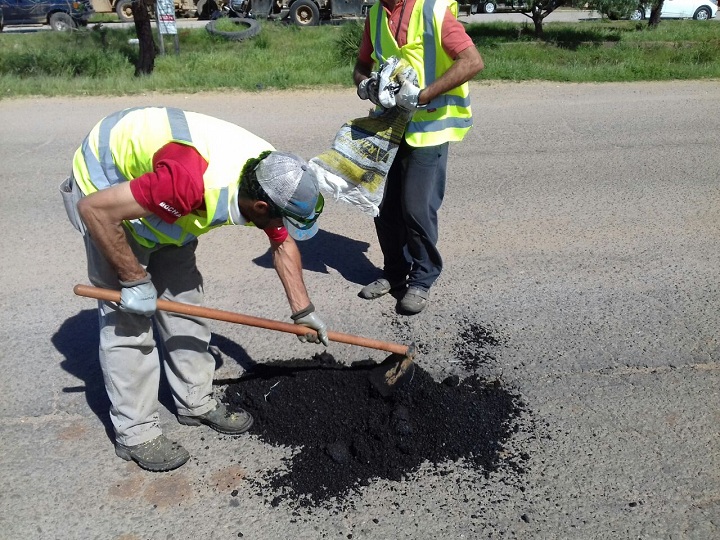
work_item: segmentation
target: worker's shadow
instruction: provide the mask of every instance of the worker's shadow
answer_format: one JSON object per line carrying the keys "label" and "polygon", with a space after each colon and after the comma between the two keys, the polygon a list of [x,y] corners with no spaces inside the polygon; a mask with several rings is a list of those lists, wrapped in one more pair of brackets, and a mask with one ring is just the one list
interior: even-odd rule
{"label": "worker's shadow", "polygon": [[[95,309],[83,311],[65,321],[51,338],[53,345],[65,357],[60,366],[85,384],[63,388],[63,393],[75,393],[84,392],[88,406],[104,425],[108,438],[114,442],[114,431],[109,414],[110,402],[105,390],[102,372],[98,359],[99,337],[98,315]],[[211,340],[211,353],[216,360],[216,370],[224,363],[223,355],[232,359],[247,371],[256,364],[241,346],[222,336],[213,334]],[[160,403],[174,414],[176,410],[168,384],[163,373],[161,378],[158,396]],[[163,354],[162,346],[159,342],[160,354]]]}
{"label": "worker's shadow", "polygon": [[[372,281],[380,275],[380,270],[372,264],[365,254],[370,246],[367,242],[358,241],[347,237],[325,231],[321,230],[311,239],[296,243],[301,253],[304,270],[322,273],[328,273],[328,268],[332,268],[338,271],[347,281],[363,285]],[[269,251],[259,257],[255,258],[253,262],[264,268],[273,268],[271,252]]]}
{"label": "worker's shadow", "polygon": [[64,360],[60,364],[62,368],[82,381],[84,385],[63,388],[63,393],[75,393],[84,392],[87,403],[91,410],[102,422],[109,438],[114,442],[114,433],[109,414],[110,403],[105,390],[102,373],[98,358],[99,338],[98,315],[97,310],[92,309],[82,311],[76,315],[67,319],[52,337],[51,341],[57,350],[64,356]]}

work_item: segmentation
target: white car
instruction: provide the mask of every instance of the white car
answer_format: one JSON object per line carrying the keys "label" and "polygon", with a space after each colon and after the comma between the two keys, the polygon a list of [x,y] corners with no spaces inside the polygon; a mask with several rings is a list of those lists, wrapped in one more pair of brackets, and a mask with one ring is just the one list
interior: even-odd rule
{"label": "white car", "polygon": [[[718,9],[717,0],[664,0],[664,2],[660,17],[663,18],[692,18],[698,20],[707,20],[715,17]],[[650,17],[651,11],[651,7],[637,8],[630,16],[630,20],[642,20]]]}

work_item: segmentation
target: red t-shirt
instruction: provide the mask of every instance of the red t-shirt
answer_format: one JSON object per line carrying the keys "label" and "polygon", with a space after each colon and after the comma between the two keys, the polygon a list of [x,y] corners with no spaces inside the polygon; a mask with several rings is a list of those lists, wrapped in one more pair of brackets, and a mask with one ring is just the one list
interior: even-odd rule
{"label": "red t-shirt", "polygon": [[[448,9],[443,20],[441,37],[443,48],[450,58],[455,59],[459,53],[469,47],[474,45],[471,38],[466,33],[464,27]],[[383,1],[381,5],[388,15],[390,29],[395,36],[399,24],[399,32],[396,39],[399,48],[407,44],[407,34],[409,22],[416,0],[405,0],[406,5],[403,12],[403,1],[397,2],[391,12]],[[369,17],[367,17],[363,36],[359,51],[358,58],[362,64],[369,65],[373,64],[372,55],[373,49],[370,34],[370,26]],[[402,12],[402,20],[399,19]]]}
{"label": "red t-shirt", "polygon": [[[193,146],[172,142],[159,149],[153,157],[153,171],[134,179],[130,183],[131,192],[138,204],[164,221],[172,224],[179,218],[205,206],[203,176],[208,166],[207,162]],[[273,243],[281,243],[289,236],[285,227],[274,227],[263,229]]]}

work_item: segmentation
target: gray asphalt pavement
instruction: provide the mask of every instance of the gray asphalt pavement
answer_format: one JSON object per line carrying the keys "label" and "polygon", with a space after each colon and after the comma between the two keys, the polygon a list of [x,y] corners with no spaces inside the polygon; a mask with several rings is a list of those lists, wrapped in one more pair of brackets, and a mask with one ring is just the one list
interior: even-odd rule
{"label": "gray asphalt pavement", "polygon": [[[246,127],[279,147],[309,158],[325,150],[342,122],[367,112],[351,90],[242,94],[147,95],[103,98],[7,99],[0,101],[2,256],[0,263],[0,371],[0,539],[268,539],[281,538],[414,539],[505,538],[534,539],[710,539],[720,537],[720,369],[720,197],[720,84],[716,81],[633,84],[472,84],[475,126],[464,142],[452,146],[446,200],[442,209],[440,246],[446,265],[426,311],[413,318],[396,315],[392,300],[363,301],[356,296],[361,285],[371,280],[381,260],[371,220],[353,208],[329,201],[317,239],[302,247],[308,287],[314,302],[332,329],[386,340],[419,343],[418,362],[438,380],[450,374],[469,375],[457,361],[460,331],[468,321],[495,329],[501,340],[479,372],[519,392],[526,404],[523,426],[502,452],[527,454],[525,473],[501,469],[484,477],[453,463],[444,476],[425,468],[400,483],[379,481],[362,488],[349,507],[332,511],[272,507],[250,482],[278,467],[291,450],[270,447],[253,436],[233,438],[179,424],[165,407],[161,419],[167,435],[181,442],[194,456],[184,467],[167,474],[148,473],[116,457],[108,431],[107,403],[97,363],[95,302],[73,295],[73,285],[87,282],[81,239],[67,222],[57,188],[69,171],[72,155],[87,131],[104,115],[127,106],[162,104],[213,114]],[[223,229],[201,238],[198,257],[205,278],[207,306],[288,321],[288,305],[266,254],[266,241],[259,231]],[[235,377],[241,370],[238,355],[260,362],[306,356],[317,350],[288,335],[216,322],[214,332],[235,348],[224,353],[216,378]],[[383,358],[384,354],[333,343],[328,350],[341,362]]]}

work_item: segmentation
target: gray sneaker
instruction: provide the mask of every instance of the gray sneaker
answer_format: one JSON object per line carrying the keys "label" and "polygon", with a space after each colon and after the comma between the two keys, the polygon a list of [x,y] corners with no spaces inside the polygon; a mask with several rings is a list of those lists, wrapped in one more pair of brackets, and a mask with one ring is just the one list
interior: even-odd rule
{"label": "gray sneaker", "polygon": [[142,468],[149,471],[158,472],[163,472],[172,470],[181,466],[189,460],[190,454],[179,443],[171,441],[162,434],[156,438],[144,443],[133,446],[126,446],[116,442],[115,450],[117,456],[127,461],[134,461]]}
{"label": "gray sneaker", "polygon": [[403,298],[400,302],[400,309],[403,313],[410,314],[415,314],[419,313],[427,306],[429,294],[430,292],[416,287],[409,287]]}
{"label": "gray sneaker", "polygon": [[392,290],[404,287],[404,282],[396,285],[392,284],[385,278],[380,278],[369,284],[363,287],[359,293],[359,297],[366,299],[375,299],[390,293]]}
{"label": "gray sneaker", "polygon": [[182,424],[192,426],[197,426],[204,424],[221,433],[231,435],[238,435],[244,433],[252,426],[254,421],[252,416],[247,412],[241,409],[233,412],[229,412],[224,404],[220,403],[216,408],[202,415],[196,416],[186,416],[178,415],[178,421]]}

